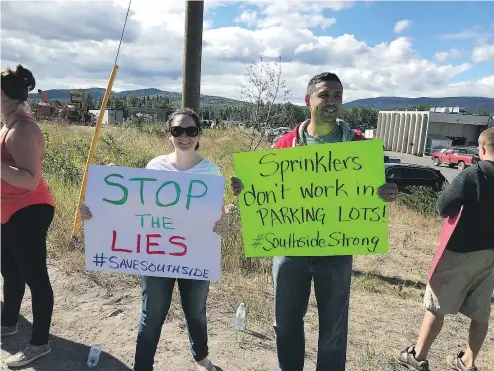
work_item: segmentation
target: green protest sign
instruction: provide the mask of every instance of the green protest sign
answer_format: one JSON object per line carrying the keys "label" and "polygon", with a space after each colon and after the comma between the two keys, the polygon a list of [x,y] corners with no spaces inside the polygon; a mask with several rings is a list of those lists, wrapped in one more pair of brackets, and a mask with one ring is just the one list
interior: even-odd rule
{"label": "green protest sign", "polygon": [[373,254],[386,253],[388,249],[388,212],[386,203],[377,196],[377,189],[385,183],[383,140],[369,140],[240,153],[233,154],[236,177],[240,178],[245,187],[239,196],[239,202],[245,253],[247,257],[280,256],[319,256]]}

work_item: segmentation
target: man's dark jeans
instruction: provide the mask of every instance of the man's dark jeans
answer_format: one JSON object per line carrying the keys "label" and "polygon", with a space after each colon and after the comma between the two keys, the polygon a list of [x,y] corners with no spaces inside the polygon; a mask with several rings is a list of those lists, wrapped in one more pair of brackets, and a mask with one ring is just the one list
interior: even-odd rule
{"label": "man's dark jeans", "polygon": [[275,287],[275,328],[279,366],[282,371],[302,371],[304,364],[305,346],[304,323],[303,319],[306,313],[311,290],[311,282],[314,278],[315,295],[317,303],[319,318],[319,339],[318,344],[317,371],[344,371],[346,362],[349,299],[352,270],[352,256],[333,256],[329,257],[275,257],[273,263],[273,276]]}
{"label": "man's dark jeans", "polygon": [[206,304],[209,288],[209,281],[191,280],[144,276],[141,278],[142,288],[142,310],[138,333],[135,358],[134,371],[153,371],[154,358],[160,337],[162,326],[167,315],[171,304],[174,282],[178,281],[182,307],[187,324],[192,355],[197,362],[208,356],[208,346],[206,310]]}

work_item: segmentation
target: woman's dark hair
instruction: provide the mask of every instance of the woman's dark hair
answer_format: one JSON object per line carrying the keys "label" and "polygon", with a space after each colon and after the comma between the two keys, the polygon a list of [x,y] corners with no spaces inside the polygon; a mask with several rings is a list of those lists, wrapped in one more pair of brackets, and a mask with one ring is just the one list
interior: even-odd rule
{"label": "woman's dark hair", "polygon": [[35,88],[36,84],[35,78],[30,70],[25,68],[19,64],[14,72],[9,68],[6,70],[1,72],[1,88],[7,97],[13,100],[27,101],[28,97],[28,92],[32,91]]}
{"label": "woman's dark hair", "polygon": [[[176,117],[179,116],[187,116],[191,117],[194,121],[199,130],[199,134],[202,131],[201,126],[201,120],[198,114],[193,110],[189,108],[182,108],[175,111],[170,115],[166,121],[167,127],[168,125],[168,130],[170,130],[173,122]],[[195,150],[199,150],[199,143],[196,144]]]}

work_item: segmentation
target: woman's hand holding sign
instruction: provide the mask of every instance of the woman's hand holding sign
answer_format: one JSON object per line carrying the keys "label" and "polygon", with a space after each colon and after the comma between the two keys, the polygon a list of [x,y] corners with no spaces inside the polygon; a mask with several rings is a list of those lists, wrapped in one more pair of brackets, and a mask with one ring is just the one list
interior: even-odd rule
{"label": "woman's hand holding sign", "polygon": [[[92,214],[90,210],[86,205],[85,203],[82,203],[79,208],[80,216],[83,221],[89,220],[92,218]],[[114,163],[110,163],[106,165],[109,166],[115,166],[115,164]]]}
{"label": "woman's hand holding sign", "polygon": [[213,232],[217,233],[218,235],[223,236],[229,233],[229,225],[226,219],[225,219],[222,214],[222,218],[216,222],[213,228]]}
{"label": "woman's hand holding sign", "polygon": [[81,204],[79,208],[80,214],[81,219],[84,221],[89,220],[92,218],[92,214],[89,208],[83,203],[84,204]]}

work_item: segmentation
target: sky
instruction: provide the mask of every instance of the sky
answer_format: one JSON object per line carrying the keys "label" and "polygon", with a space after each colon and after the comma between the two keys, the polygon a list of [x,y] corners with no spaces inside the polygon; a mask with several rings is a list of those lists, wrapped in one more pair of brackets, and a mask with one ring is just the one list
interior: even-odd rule
{"label": "sky", "polygon": [[[316,74],[329,71],[338,74],[344,86],[344,101],[381,96],[419,97],[464,96],[494,97],[494,1],[467,2],[341,1],[225,1],[211,0],[205,2],[203,41],[201,93],[240,99],[247,66],[261,58],[269,63],[280,58],[283,77],[290,92],[288,100],[296,104],[303,103],[307,82]],[[106,87],[114,63],[128,4],[127,0],[101,1],[9,1],[1,0],[1,69],[22,64],[33,72],[39,89]],[[145,88],[153,88],[181,92],[184,31],[185,2],[177,0],[133,0],[118,61],[119,67],[113,90],[117,91]]]}

